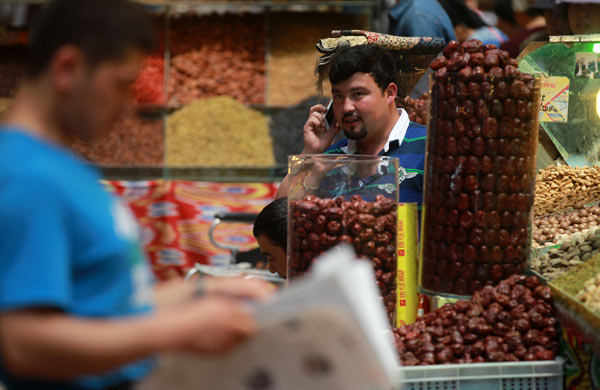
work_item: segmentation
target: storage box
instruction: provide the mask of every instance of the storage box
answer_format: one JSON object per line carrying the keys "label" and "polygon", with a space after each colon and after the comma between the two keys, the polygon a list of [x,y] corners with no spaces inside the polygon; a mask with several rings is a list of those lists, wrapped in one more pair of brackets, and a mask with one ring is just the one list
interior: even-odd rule
{"label": "storage box", "polygon": [[519,390],[523,389],[556,390],[562,390],[564,381],[563,359],[559,357],[552,361],[493,363],[461,364],[405,367],[400,368],[404,378],[397,389],[414,390]]}

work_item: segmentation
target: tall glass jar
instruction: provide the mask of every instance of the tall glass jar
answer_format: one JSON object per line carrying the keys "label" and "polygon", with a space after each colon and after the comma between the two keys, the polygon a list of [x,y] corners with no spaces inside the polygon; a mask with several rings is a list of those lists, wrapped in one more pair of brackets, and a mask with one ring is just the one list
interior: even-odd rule
{"label": "tall glass jar", "polygon": [[338,155],[303,155],[289,157],[289,168],[290,186],[288,200],[288,277],[293,278],[306,273],[317,256],[341,242],[346,242],[352,245],[359,256],[370,259],[373,265],[385,306],[392,323],[395,319],[397,255],[396,246],[398,190],[398,158],[384,156]]}
{"label": "tall glass jar", "polygon": [[510,76],[468,75],[460,74],[437,74],[430,80],[431,95],[426,162],[420,286],[423,292],[442,293],[463,296],[469,295],[486,285],[495,283],[515,273],[524,273],[531,245],[531,222],[535,183],[536,152],[538,139],[538,116],[540,100],[540,79],[531,75],[518,73]]}

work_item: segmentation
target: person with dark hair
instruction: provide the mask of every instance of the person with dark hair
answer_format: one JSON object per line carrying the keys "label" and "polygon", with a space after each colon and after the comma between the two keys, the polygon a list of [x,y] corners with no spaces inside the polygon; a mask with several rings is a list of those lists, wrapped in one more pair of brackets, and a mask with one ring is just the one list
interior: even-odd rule
{"label": "person with dark hair", "polygon": [[98,172],[78,159],[65,145],[69,138],[95,139],[108,131],[115,119],[132,108],[132,85],[136,79],[144,56],[153,49],[155,41],[151,22],[140,6],[124,0],[56,0],[48,3],[42,11],[31,35],[27,77],[19,87],[13,105],[0,124],[0,323],[0,381],[7,390],[130,389],[153,368],[152,355],[159,352],[183,350],[209,354],[226,352],[256,331],[256,321],[239,297],[259,299],[270,293],[270,287],[258,280],[207,280],[201,285],[178,283],[154,287],[151,271],[140,246],[138,229],[131,212],[116,198],[103,189]]}
{"label": "person with dark hair", "polygon": [[557,3],[561,5],[565,4],[569,27],[573,34],[596,34],[600,32],[600,0],[586,0],[582,1],[568,0],[557,0]]}
{"label": "person with dark hair", "polygon": [[517,57],[529,42],[536,41],[543,41],[548,39],[546,32],[546,20],[544,16],[544,9],[534,4],[534,0],[496,0],[495,9],[499,17],[498,27],[508,35],[509,39],[501,45],[501,49],[508,51],[511,57]]}
{"label": "person with dark hair", "polygon": [[444,10],[436,0],[401,0],[388,12],[389,20],[389,34],[400,36],[415,37],[437,37],[444,38],[447,43],[452,40],[456,40],[456,38],[450,19]]}
{"label": "person with dark hair", "polygon": [[497,17],[497,22],[496,26],[508,36],[509,38],[522,32],[522,28],[518,25],[514,9],[513,8],[513,0],[494,0],[492,8]]}
{"label": "person with dark hair", "polygon": [[[541,10],[544,14],[544,18],[546,22],[546,40],[549,36],[560,35],[571,35],[573,34],[569,25],[568,12],[568,5],[565,3],[558,4],[553,0],[538,0],[532,7],[532,9]],[[539,37],[534,37],[535,39],[540,40]],[[522,49],[526,46],[522,44]],[[524,43],[528,43],[526,40]]]}
{"label": "person with dark hair", "polygon": [[[330,130],[326,129],[324,115],[327,109],[322,105],[313,106],[303,130],[304,138],[304,147],[303,154],[353,154],[396,157],[399,161],[399,196],[400,202],[413,202],[421,204],[422,200],[426,127],[409,121],[408,114],[402,109],[397,109],[395,102],[398,89],[396,82],[397,72],[394,60],[386,50],[374,45],[363,45],[342,49],[330,62],[329,77],[332,87],[334,121]],[[356,183],[341,183],[335,181],[335,176],[321,177],[313,174],[306,178],[303,184],[307,190],[319,191],[324,196],[333,197],[342,195],[349,196],[354,191],[359,191],[364,196],[370,190],[380,193],[388,188],[391,175],[382,174],[381,176],[373,175],[366,181],[356,177]],[[287,196],[289,189],[289,177],[286,177],[280,186],[277,194],[278,198]],[[346,137],[332,146],[334,138],[341,130]]]}
{"label": "person with dark hair", "polygon": [[494,26],[488,26],[482,19],[477,12],[471,9],[461,0],[438,0],[451,19],[458,41],[463,42],[472,39],[480,40],[484,44],[494,44],[498,46],[507,40],[507,36]]}
{"label": "person with dark hair", "polygon": [[262,253],[268,261],[269,271],[279,274],[282,278],[286,278],[287,274],[287,258],[286,254],[287,248],[287,198],[281,198],[275,200],[266,206],[258,215],[253,227],[253,234],[258,243]]}

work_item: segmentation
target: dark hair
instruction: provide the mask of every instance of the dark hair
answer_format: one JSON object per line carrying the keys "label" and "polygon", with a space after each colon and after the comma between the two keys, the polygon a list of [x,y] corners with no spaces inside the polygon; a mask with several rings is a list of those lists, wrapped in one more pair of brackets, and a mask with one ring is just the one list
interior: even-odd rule
{"label": "dark hair", "polygon": [[287,245],[287,198],[281,198],[273,201],[264,208],[258,215],[254,224],[253,231],[253,235],[256,237],[263,234],[267,236],[272,242],[274,244],[281,247],[286,251]]}
{"label": "dark hair", "polygon": [[344,48],[335,55],[330,64],[329,75],[329,79],[332,85],[348,79],[356,73],[365,73],[371,75],[383,93],[390,83],[397,83],[397,70],[394,60],[388,51],[376,45],[359,45],[351,47]]}
{"label": "dark hair", "polygon": [[472,29],[478,29],[486,25],[479,15],[468,7],[460,0],[437,0],[444,9],[448,15],[454,27],[456,26],[463,25]]}
{"label": "dark hair", "polygon": [[495,0],[493,10],[499,18],[508,22],[512,24],[516,24],[516,20],[515,15],[513,8],[512,0]]}
{"label": "dark hair", "polygon": [[45,6],[38,16],[32,30],[29,47],[29,56],[26,70],[29,77],[35,77],[45,70],[56,51],[62,46],[71,44],[77,46],[83,51],[91,67],[107,60],[119,59],[130,49],[135,48],[148,52],[153,51],[157,42],[152,23],[148,15],[140,5],[124,0],[54,0]]}

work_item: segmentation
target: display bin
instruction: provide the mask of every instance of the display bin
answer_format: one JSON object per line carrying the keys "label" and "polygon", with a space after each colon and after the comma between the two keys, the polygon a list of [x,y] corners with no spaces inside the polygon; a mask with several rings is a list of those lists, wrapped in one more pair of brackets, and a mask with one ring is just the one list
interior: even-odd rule
{"label": "display bin", "polygon": [[289,157],[288,228],[288,278],[294,278],[308,272],[314,259],[327,250],[342,242],[352,244],[358,256],[370,259],[372,263],[385,306],[392,325],[395,321],[397,256],[396,252],[398,189],[398,158],[383,156],[312,155],[297,155]]}
{"label": "display bin", "polygon": [[431,95],[426,156],[420,288],[425,293],[467,296],[487,285],[495,283],[515,273],[524,273],[531,246],[531,224],[535,182],[535,160],[538,136],[538,115],[540,95],[539,77],[518,73],[507,76],[448,74],[438,75],[431,78]]}
{"label": "display bin", "polygon": [[581,335],[585,337],[597,354],[600,354],[600,313],[580,301],[577,297],[578,292],[583,289],[586,282],[591,278],[600,273],[600,255],[596,255],[582,264],[566,272],[554,280],[548,282],[553,295],[557,312],[557,317],[560,322],[566,326],[572,327],[578,330]]}
{"label": "display bin", "polygon": [[399,377],[404,376],[398,389],[413,390],[522,390],[537,389],[541,390],[563,390],[563,385],[564,360],[559,357],[552,361],[462,364],[427,366],[404,367],[400,368]]}

